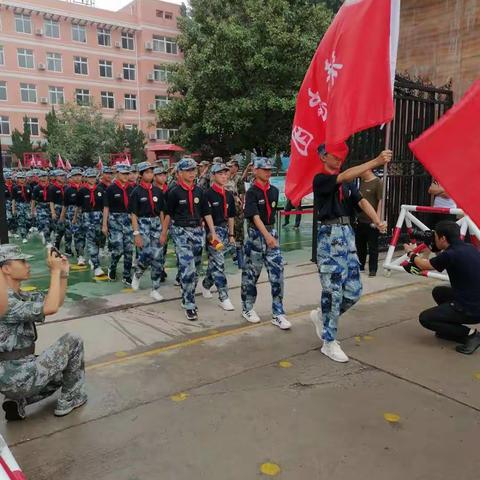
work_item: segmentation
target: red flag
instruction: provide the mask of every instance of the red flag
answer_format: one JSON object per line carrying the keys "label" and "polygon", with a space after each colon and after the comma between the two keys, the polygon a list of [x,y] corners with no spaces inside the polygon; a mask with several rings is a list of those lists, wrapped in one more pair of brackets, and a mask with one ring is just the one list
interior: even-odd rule
{"label": "red flag", "polygon": [[57,165],[56,163],[57,168],[61,169],[65,169],[66,168],[62,158],[60,154],[61,153],[58,153],[57,158]]}
{"label": "red flag", "polygon": [[103,163],[101,158],[99,155],[99,159],[97,164],[97,168],[99,171],[103,170]]}
{"label": "red flag", "polygon": [[49,159],[48,163],[48,167],[51,169],[53,169],[53,165],[51,159]]}
{"label": "red flag", "polygon": [[414,141],[409,144],[412,151],[418,159],[432,175],[442,186],[451,198],[469,215],[476,225],[480,225],[480,204],[475,180],[480,179],[480,122],[480,78],[472,86],[467,92],[461,101],[448,111],[441,119]]}
{"label": "red flag", "polygon": [[65,167],[67,170],[71,170],[72,168],[72,167],[68,159],[67,159],[65,163]]}
{"label": "red flag", "polygon": [[392,89],[395,70],[398,36],[400,0],[346,0],[323,37],[305,77],[298,95],[291,142],[291,160],[286,179],[286,195],[294,204],[298,204],[302,197],[311,192],[313,177],[324,169],[318,154],[318,147],[325,144],[337,150],[344,150],[343,142],[356,132],[388,122],[393,118],[394,110]]}

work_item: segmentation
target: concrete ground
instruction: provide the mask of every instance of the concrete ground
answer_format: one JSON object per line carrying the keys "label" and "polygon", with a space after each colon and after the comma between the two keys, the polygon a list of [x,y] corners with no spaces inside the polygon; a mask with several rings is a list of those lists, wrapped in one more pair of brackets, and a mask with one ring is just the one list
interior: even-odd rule
{"label": "concrete ground", "polygon": [[359,304],[342,318],[339,339],[352,360],[347,364],[336,364],[319,353],[320,343],[310,322],[309,312],[321,295],[315,266],[290,259],[286,269],[286,307],[294,328],[284,333],[269,324],[270,298],[268,283],[259,287],[258,312],[264,321],[258,325],[248,325],[240,318],[239,275],[232,277],[232,300],[238,310],[228,313],[221,311],[214,300],[198,299],[200,321],[189,324],[179,308],[178,289],[170,284],[165,287],[166,302],[145,304],[146,292],[124,294],[125,298],[100,304],[83,302],[39,328],[40,349],[68,330],[85,337],[89,402],[85,407],[62,419],[52,417],[53,398],[29,409],[27,421],[1,425],[0,429],[29,479],[166,480],[247,480],[272,476],[294,480],[339,479],[407,480],[479,479],[480,462],[476,450],[480,422],[480,355],[462,356],[454,351],[454,344],[439,340],[418,326],[418,311],[431,305],[432,281],[404,274],[364,279],[365,294]]}

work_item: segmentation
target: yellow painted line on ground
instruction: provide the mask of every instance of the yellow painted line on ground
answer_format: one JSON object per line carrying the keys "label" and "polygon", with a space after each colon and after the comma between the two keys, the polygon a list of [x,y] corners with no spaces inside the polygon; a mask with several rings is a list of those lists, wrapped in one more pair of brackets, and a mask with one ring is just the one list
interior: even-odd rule
{"label": "yellow painted line on ground", "polygon": [[278,365],[282,368],[291,368],[293,366],[291,362],[286,360],[282,361],[280,361]]}
{"label": "yellow painted line on ground", "polygon": [[272,463],[268,462],[261,465],[260,470],[261,473],[268,476],[277,476],[281,471],[280,466],[274,463]]}
{"label": "yellow painted line on ground", "polygon": [[392,423],[397,423],[400,421],[400,417],[398,414],[392,413],[384,413],[384,418],[387,422]]}
{"label": "yellow painted line on ground", "polygon": [[474,374],[474,378],[478,380],[480,380],[480,372],[478,372]]}
{"label": "yellow painted line on ground", "polygon": [[186,400],[189,396],[189,394],[184,392],[180,392],[182,393],[179,393],[170,397],[171,400],[175,402],[181,402]]}

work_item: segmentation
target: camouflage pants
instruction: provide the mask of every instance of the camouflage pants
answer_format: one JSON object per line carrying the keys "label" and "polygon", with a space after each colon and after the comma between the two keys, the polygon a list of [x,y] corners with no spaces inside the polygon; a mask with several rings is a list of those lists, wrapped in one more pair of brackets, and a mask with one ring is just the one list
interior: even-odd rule
{"label": "camouflage pants", "polygon": [[77,257],[84,255],[85,243],[85,231],[83,223],[81,216],[77,216],[76,222],[74,225],[73,220],[76,208],[75,206],[71,205],[66,208],[66,221],[65,236],[66,252],[68,253],[72,252],[72,239]]}
{"label": "camouflage pants", "polygon": [[[273,315],[277,315],[284,314],[283,299],[284,279],[283,258],[279,247],[273,248],[268,248],[262,234],[257,230],[253,228],[249,228],[247,237],[244,248],[245,252],[245,264],[242,273],[242,278],[241,295],[243,312],[252,310],[257,297],[257,282],[264,264],[267,270],[269,281],[271,285],[272,305],[272,311]],[[278,239],[278,235],[275,229],[272,229],[271,234]]]}
{"label": "camouflage pants", "polygon": [[23,202],[16,202],[16,216],[17,220],[18,232],[21,238],[27,238],[28,233],[31,223],[31,208],[29,203]]}
{"label": "camouflage pants", "polygon": [[198,269],[201,265],[203,248],[205,237],[205,233],[203,227],[188,228],[173,226],[171,231],[176,251],[178,262],[178,271],[182,294],[182,308],[189,309],[196,309],[195,296],[195,292],[198,281]]}
{"label": "camouflage pants", "polygon": [[65,334],[51,346],[37,357],[30,355],[24,359],[0,362],[0,391],[6,398],[26,401],[27,405],[37,402],[51,395],[61,387],[61,392],[58,402],[58,407],[75,403],[85,395],[84,350],[82,338],[71,334]]}
{"label": "camouflage pants", "polygon": [[82,214],[82,218],[86,236],[86,249],[90,259],[95,269],[100,267],[99,250],[101,246],[104,236],[101,229],[102,228],[103,212],[101,211],[94,211],[90,212],[85,212]]}
{"label": "camouflage pants", "polygon": [[207,249],[208,255],[208,265],[206,275],[203,281],[203,285],[206,289],[210,289],[214,284],[217,288],[220,301],[223,301],[229,297],[227,281],[225,273],[225,251],[228,245],[228,229],[225,227],[216,227],[215,229],[220,241],[224,244],[224,249],[220,250],[216,250],[209,242]]}
{"label": "camouflage pants", "polygon": [[111,269],[116,270],[122,255],[124,264],[123,275],[124,280],[131,281],[131,274],[133,258],[133,232],[130,215],[127,213],[110,213],[108,221],[109,239],[109,244],[111,252]]}
{"label": "camouflage pants", "polygon": [[36,219],[38,231],[43,234],[47,242],[51,241],[50,240],[51,232],[51,215],[50,208],[48,203],[38,203],[36,206]]}
{"label": "camouflage pants", "polygon": [[139,279],[150,265],[151,271],[152,289],[156,290],[160,288],[160,281],[163,268],[163,256],[164,248],[160,243],[160,237],[162,230],[161,222],[159,217],[147,218],[138,217],[138,223],[139,229],[143,242],[143,248],[139,252],[135,274]]}
{"label": "camouflage pants", "polygon": [[8,231],[13,233],[16,232],[16,218],[13,214],[12,205],[12,200],[6,200],[6,204],[5,206],[6,210],[6,214],[7,226]]}
{"label": "camouflage pants", "polygon": [[243,207],[242,202],[239,196],[235,196],[235,201],[236,213],[234,221],[234,233],[237,244],[243,245],[245,236],[244,229],[244,218]]}
{"label": "camouflage pants", "polygon": [[317,240],[317,263],[322,287],[321,302],[321,307],[323,323],[323,339],[327,341],[335,340],[337,336],[338,322],[340,316],[355,304],[359,300],[362,290],[362,286],[360,278],[359,261],[356,253],[355,238],[352,228],[348,225],[319,225]]}
{"label": "camouflage pants", "polygon": [[56,248],[60,248],[61,241],[65,234],[65,222],[60,222],[60,217],[62,209],[62,205],[55,205],[54,207],[56,215],[56,220],[52,219],[52,223],[53,229],[55,233],[55,246]]}

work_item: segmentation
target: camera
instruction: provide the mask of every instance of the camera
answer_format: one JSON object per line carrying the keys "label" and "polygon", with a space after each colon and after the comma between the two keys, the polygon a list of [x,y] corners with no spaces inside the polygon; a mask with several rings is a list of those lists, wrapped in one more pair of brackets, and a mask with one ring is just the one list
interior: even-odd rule
{"label": "camera", "polygon": [[419,242],[423,243],[433,252],[439,252],[438,248],[436,247],[435,238],[435,231],[431,230],[421,231],[423,230],[413,230],[412,238]]}

